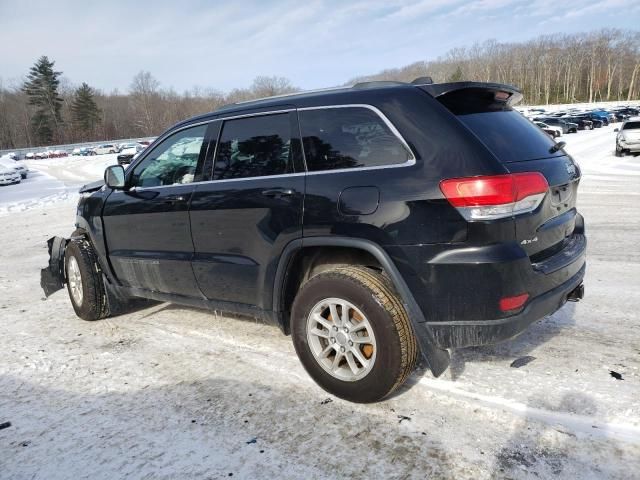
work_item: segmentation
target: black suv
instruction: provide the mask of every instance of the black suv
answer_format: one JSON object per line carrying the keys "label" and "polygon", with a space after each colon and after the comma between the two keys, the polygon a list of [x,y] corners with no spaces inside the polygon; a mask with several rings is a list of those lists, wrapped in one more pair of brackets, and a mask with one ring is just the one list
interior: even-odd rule
{"label": "black suv", "polygon": [[553,126],[557,126],[562,128],[564,134],[572,133],[576,133],[578,130],[578,124],[561,119],[553,117],[536,117],[535,120],[537,121],[541,121],[549,125]]}
{"label": "black suv", "polygon": [[378,82],[236,104],[180,123],[163,134],[128,167],[110,166],[103,181],[82,188],[75,231],[69,239],[55,237],[49,240],[50,264],[42,273],[42,285],[48,295],[66,283],[73,307],[80,318],[92,321],[122,311],[129,298],[139,297],[250,315],[277,322],[285,333],[290,333],[301,362],[317,383],[333,394],[359,403],[380,400],[402,384],[421,358],[437,377],[449,366],[449,348],[489,344],[509,339],[570,300],[582,299],[586,244],[583,219],[575,208],[580,169],[556,142],[511,107],[522,98],[519,90],[507,85],[468,82],[436,84],[421,79],[411,84]]}

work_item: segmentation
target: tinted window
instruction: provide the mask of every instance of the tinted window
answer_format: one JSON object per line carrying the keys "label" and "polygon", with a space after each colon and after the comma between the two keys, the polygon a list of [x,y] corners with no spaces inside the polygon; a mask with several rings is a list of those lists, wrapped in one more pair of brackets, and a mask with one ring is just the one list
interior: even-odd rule
{"label": "tinted window", "polygon": [[636,129],[640,129],[640,121],[636,122],[636,121],[632,122],[628,122],[624,124],[623,129],[624,130]]}
{"label": "tinted window", "polygon": [[379,166],[405,163],[410,157],[409,152],[379,116],[371,110],[360,107],[344,107],[299,111],[299,118],[308,171],[328,170],[346,168]]}
{"label": "tinted window", "polygon": [[510,162],[523,161],[565,155],[561,150],[552,154],[548,151],[556,144],[548,135],[519,113],[512,110],[476,113],[457,116],[486,146],[499,160],[506,163]]}
{"label": "tinted window", "polygon": [[201,125],[196,127],[183,130],[172,135],[153,148],[140,164],[135,167],[130,181],[133,186],[149,187],[189,183],[193,182],[195,173],[207,126]]}
{"label": "tinted window", "polygon": [[221,133],[214,165],[214,179],[223,179],[267,176],[288,173],[292,173],[291,148],[291,123],[289,114],[268,115],[225,121]]}

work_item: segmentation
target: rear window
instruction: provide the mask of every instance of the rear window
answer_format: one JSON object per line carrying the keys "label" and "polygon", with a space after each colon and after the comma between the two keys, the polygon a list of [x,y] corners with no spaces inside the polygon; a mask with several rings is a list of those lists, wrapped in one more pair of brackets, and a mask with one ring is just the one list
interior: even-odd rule
{"label": "rear window", "polygon": [[410,153],[377,113],[365,107],[346,107],[334,108],[324,108],[299,111],[299,119],[308,171],[316,171],[352,168],[375,167],[405,163],[411,158]]}
{"label": "rear window", "polygon": [[505,109],[503,110],[464,114],[458,114],[459,120],[476,135],[491,152],[503,163],[524,161],[565,155],[562,151],[549,153],[550,148],[556,143],[543,131],[515,110]]}
{"label": "rear window", "polygon": [[624,123],[623,130],[637,129],[640,129],[640,121],[635,121],[631,122]]}

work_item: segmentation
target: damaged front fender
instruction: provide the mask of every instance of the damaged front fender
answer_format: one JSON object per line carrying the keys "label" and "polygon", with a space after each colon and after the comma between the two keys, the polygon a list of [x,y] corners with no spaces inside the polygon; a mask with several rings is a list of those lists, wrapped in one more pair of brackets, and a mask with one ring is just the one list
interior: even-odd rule
{"label": "damaged front fender", "polygon": [[41,270],[41,285],[46,297],[63,288],[66,282],[66,278],[64,265],[65,251],[67,244],[69,240],[62,237],[52,237],[47,242],[49,254],[49,266]]}

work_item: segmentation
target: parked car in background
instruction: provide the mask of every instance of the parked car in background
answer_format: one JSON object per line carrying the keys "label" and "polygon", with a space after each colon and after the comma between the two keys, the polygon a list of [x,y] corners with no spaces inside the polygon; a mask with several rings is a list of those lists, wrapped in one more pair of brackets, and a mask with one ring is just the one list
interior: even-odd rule
{"label": "parked car in background", "polygon": [[0,185],[7,185],[16,183],[20,183],[21,179],[21,175],[15,168],[4,166],[4,164],[0,163]]}
{"label": "parked car in background", "polygon": [[533,122],[540,128],[552,137],[554,138],[558,137],[562,135],[562,128],[557,126],[551,126],[545,123],[537,121]]}
{"label": "parked car in background", "polygon": [[96,155],[96,153],[94,149],[89,147],[81,147],[80,150],[80,155],[83,156],[91,156]]}
{"label": "parked car in background", "polygon": [[600,118],[594,117],[592,117],[588,114],[580,114],[582,115],[577,115],[573,118],[576,118],[580,120],[585,120],[591,122],[592,125],[591,125],[590,129],[596,128],[600,128],[603,126],[603,122]]}
{"label": "parked car in background", "polygon": [[96,147],[92,150],[98,155],[107,154],[112,154],[117,153],[118,149],[116,145],[112,144],[104,144]]}
{"label": "parked car in background", "polygon": [[616,140],[616,156],[623,156],[627,153],[635,153],[640,152],[640,118],[635,118],[632,120],[625,121],[619,129],[618,128],[614,129],[617,133]]}
{"label": "parked car in background", "polygon": [[146,146],[139,144],[124,144],[122,149],[117,157],[118,164],[123,165],[130,164],[132,160],[136,157],[136,155],[144,150]]}
{"label": "parked car in background", "polygon": [[579,130],[592,130],[593,128],[593,122],[590,120],[586,118],[579,118],[575,116],[566,116],[561,119],[577,124]]}
{"label": "parked car in background", "polygon": [[81,154],[81,148],[74,148],[72,151],[72,156],[80,156]]}
{"label": "parked car in background", "polygon": [[[600,110],[594,110],[585,114],[592,120],[598,120],[601,122],[601,126],[608,126],[611,120],[611,114],[608,112]],[[598,127],[594,123],[594,126]]]}
{"label": "parked car in background", "polygon": [[29,170],[26,164],[20,161],[14,160],[7,156],[2,156],[4,157],[0,157],[0,165],[7,168],[12,168],[16,170],[20,175],[22,179],[26,179],[28,175]]}
{"label": "parked car in background", "polygon": [[29,152],[25,155],[25,159],[29,159],[28,160],[36,158],[35,154],[33,152]]}
{"label": "parked car in background", "polygon": [[541,121],[550,126],[556,126],[562,128],[563,133],[573,133],[577,132],[578,128],[577,124],[566,120],[553,117],[536,117],[535,120],[537,121]]}
{"label": "parked car in background", "polygon": [[35,154],[35,158],[38,159],[44,159],[49,158],[49,153],[47,152],[38,152]]}

